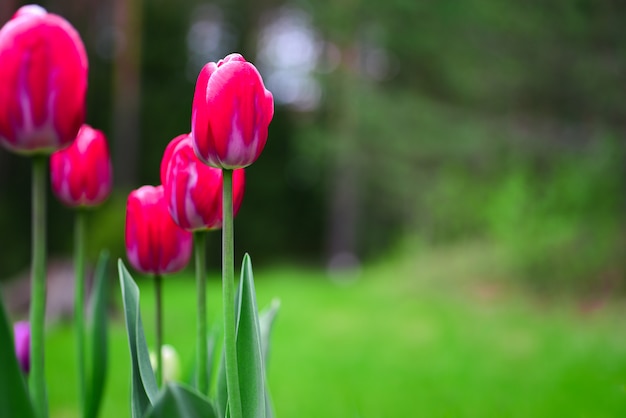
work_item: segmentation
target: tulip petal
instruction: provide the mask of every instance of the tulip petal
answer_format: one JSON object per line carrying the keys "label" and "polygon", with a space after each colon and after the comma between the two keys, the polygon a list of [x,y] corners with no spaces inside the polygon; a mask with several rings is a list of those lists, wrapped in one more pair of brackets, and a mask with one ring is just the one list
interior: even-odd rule
{"label": "tulip petal", "polygon": [[196,153],[201,160],[213,167],[230,169],[243,168],[253,163],[261,153],[267,140],[269,124],[273,116],[273,96],[265,89],[261,76],[255,67],[238,54],[231,54],[216,64],[210,62],[202,70],[197,80],[192,112],[192,137]]}

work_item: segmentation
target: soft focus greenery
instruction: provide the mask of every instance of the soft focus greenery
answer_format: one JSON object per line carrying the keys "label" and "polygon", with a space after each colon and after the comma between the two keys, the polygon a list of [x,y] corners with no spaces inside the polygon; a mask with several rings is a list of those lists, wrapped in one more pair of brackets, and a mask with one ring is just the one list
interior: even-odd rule
{"label": "soft focus greenery", "polygon": [[[261,307],[278,295],[283,303],[274,330],[269,368],[273,400],[279,417],[385,417],[389,416],[468,417],[539,417],[572,416],[614,417],[626,414],[626,335],[620,331],[625,306],[613,300],[548,299],[529,294],[507,279],[510,270],[499,249],[480,242],[447,250],[427,250],[411,245],[401,258],[364,267],[359,276],[335,276],[332,280],[322,271],[288,267],[263,268],[257,264],[257,291]],[[178,350],[184,365],[193,362],[195,318],[193,277],[184,275],[168,278],[164,284],[165,327],[163,340]],[[69,326],[59,325],[51,330],[48,341],[48,376],[63,376],[63,384],[55,383],[49,387],[53,418],[76,417],[74,373],[67,373],[73,366],[73,340]],[[129,382],[129,355],[119,304],[111,335],[111,367],[102,416],[128,416]],[[213,323],[220,311],[219,281],[217,275],[210,280],[209,309]],[[143,313],[149,317],[153,308],[152,287],[147,280],[140,283]],[[154,342],[154,332],[149,321],[145,328],[149,345]]]}
{"label": "soft focus greenery", "polygon": [[[320,49],[308,75],[319,84],[319,104],[304,110],[278,102],[268,144],[261,158],[248,170],[246,195],[237,223],[238,251],[247,251],[262,261],[300,261],[324,265],[340,246],[365,260],[381,256],[406,236],[434,245],[486,239],[507,249],[517,268],[515,276],[539,289],[588,291],[593,288],[623,288],[625,272],[626,154],[623,125],[626,118],[626,41],[622,28],[626,15],[625,2],[584,0],[579,1],[451,0],[357,0],[349,2],[294,0],[283,2],[164,0],[119,2],[125,13],[112,10],[116,2],[94,0],[88,14],[81,2],[40,1],[43,6],[68,18],[79,30],[89,53],[90,69],[87,121],[108,134],[114,157],[117,194],[91,221],[97,228],[92,254],[107,246],[114,257],[123,255],[123,210],[128,189],[158,182],[158,165],[168,140],[188,130],[195,77],[201,64],[237,50],[258,65],[267,82],[280,60],[261,53],[264,30],[280,17],[299,16],[295,26],[309,30],[315,45],[281,44],[283,55],[296,56],[310,46]],[[0,231],[12,241],[0,254],[0,280],[12,277],[28,264],[28,162],[3,152],[0,156]],[[115,41],[123,42],[113,18],[129,13],[140,3],[137,33],[141,34],[137,80],[140,94],[136,116],[138,133],[115,131],[114,68],[132,72],[132,67],[116,63]],[[70,253],[69,212],[51,200],[49,246],[53,257]],[[205,32],[201,40],[218,45],[209,52],[189,47],[193,24],[210,21],[222,26],[227,32]],[[116,158],[134,145],[139,149],[132,165]],[[210,237],[210,254],[217,254],[219,238]],[[7,8],[16,8],[28,0],[9,0]],[[349,225],[347,233],[336,234],[337,225]],[[343,215],[333,212],[336,206],[346,208]]]}

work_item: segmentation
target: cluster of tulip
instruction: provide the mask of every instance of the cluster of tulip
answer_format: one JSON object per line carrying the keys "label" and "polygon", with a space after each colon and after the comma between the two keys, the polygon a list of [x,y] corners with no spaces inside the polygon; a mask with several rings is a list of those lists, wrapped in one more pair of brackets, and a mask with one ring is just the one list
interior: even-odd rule
{"label": "cluster of tulip", "polygon": [[[165,416],[266,417],[272,415],[265,380],[264,360],[268,329],[276,308],[258,316],[250,259],[245,255],[238,292],[234,288],[233,218],[243,201],[244,169],[258,158],[265,145],[273,112],[273,98],[255,67],[238,54],[232,54],[217,63],[206,63],[198,77],[192,103],[191,132],[174,138],[165,150],[160,168],[161,186],[142,186],[128,195],[125,234],[128,261],[138,271],[153,275],[156,288],[156,367],[151,367],[139,309],[139,290],[120,259],[118,263],[131,357],[131,416]],[[85,293],[85,208],[97,206],[107,198],[112,188],[112,172],[107,143],[103,133],[84,124],[88,65],[85,49],[78,33],[66,20],[36,5],[24,6],[0,30],[0,143],[11,151],[33,157],[32,297],[29,324],[15,323],[15,351],[0,342],[0,388],[9,388],[0,392],[0,417],[47,417],[44,365],[44,332],[46,285],[46,229],[45,200],[46,168],[49,156],[52,191],[63,204],[77,208],[75,230],[75,324],[81,417],[97,417],[105,374],[102,347],[106,346],[105,275],[106,257],[102,257],[96,272],[91,343],[86,345]],[[161,350],[162,321],[161,276],[184,269],[190,259],[195,247],[197,294],[197,344],[193,388],[178,384],[163,385]],[[224,348],[214,402],[209,397],[211,358],[206,313],[205,233],[222,228],[223,238],[223,320]],[[4,310],[0,305],[0,341],[12,340]],[[87,371],[86,346],[93,347],[91,369]]]}

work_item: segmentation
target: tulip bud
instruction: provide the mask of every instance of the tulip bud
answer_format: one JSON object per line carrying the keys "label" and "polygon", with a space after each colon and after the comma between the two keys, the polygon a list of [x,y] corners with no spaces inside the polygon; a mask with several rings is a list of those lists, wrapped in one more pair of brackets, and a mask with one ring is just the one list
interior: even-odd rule
{"label": "tulip bud", "polygon": [[160,274],[171,273],[181,270],[186,266],[190,258],[192,249],[192,234],[175,224],[168,212],[163,186],[144,186],[128,194],[125,234],[126,247],[128,259],[134,268],[144,273]]}
{"label": "tulip bud", "polygon": [[[180,359],[177,352],[173,346],[166,344],[161,347],[162,362],[163,368],[161,386],[169,382],[175,382],[179,380],[181,372]],[[157,364],[156,354],[151,350],[149,354],[151,364],[153,369],[156,370]]]}
{"label": "tulip bud", "polygon": [[[211,230],[221,228],[223,219],[222,214],[222,193],[223,183],[222,170],[208,166],[201,162],[194,153],[192,141],[190,135],[180,135],[171,141],[164,154],[161,164],[161,178],[170,215],[177,224],[187,230]],[[243,199],[244,183],[244,169],[238,169],[233,171],[233,199],[234,215],[238,212]]]}
{"label": "tulip bud", "polygon": [[50,153],[66,146],[74,140],[84,120],[88,62],[84,46],[78,33],[66,20],[57,15],[49,13],[39,5],[23,6],[0,30],[0,144],[17,153]]}
{"label": "tulip bud", "polygon": [[101,131],[92,128],[88,125],[83,125],[79,132],[75,141],[68,147],[53,153],[50,160],[51,182],[53,191],[57,198],[65,204],[72,207],[87,207],[100,205],[109,195],[112,187],[112,171],[107,142],[104,135]]}
{"label": "tulip bud", "polygon": [[16,356],[21,370],[26,374],[28,374],[30,370],[30,327],[29,322],[24,321],[14,323],[14,339]]}
{"label": "tulip bud", "polygon": [[238,54],[232,54],[217,63],[210,62],[203,67],[198,77],[193,101],[191,126],[195,152],[201,160],[212,167],[228,169],[242,168],[250,165],[258,158],[266,143],[269,124],[273,116],[274,106],[272,94],[264,86],[261,76],[255,67]]}

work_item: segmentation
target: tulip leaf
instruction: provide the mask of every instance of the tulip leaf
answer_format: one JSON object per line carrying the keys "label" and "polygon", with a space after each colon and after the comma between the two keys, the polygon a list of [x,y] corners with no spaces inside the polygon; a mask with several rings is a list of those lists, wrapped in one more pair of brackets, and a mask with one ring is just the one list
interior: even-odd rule
{"label": "tulip leaf", "polygon": [[249,255],[245,253],[243,261],[238,295],[237,328],[236,338],[237,350],[237,361],[243,413],[247,417],[262,418],[266,416],[265,399],[265,373],[261,337],[261,332],[254,285],[252,267]]}
{"label": "tulip leaf", "polygon": [[[261,335],[261,342],[263,353],[264,364],[266,371],[269,360],[270,348],[271,333],[276,316],[280,308],[280,302],[278,299],[274,299],[269,307],[264,309],[259,315],[259,319]],[[265,396],[266,418],[273,418],[275,415],[267,381],[265,383]]]}
{"label": "tulip leaf", "polygon": [[214,367],[217,343],[218,335],[217,331],[213,330],[209,335],[207,347],[207,370],[206,372],[208,377],[208,385],[207,392],[210,393],[211,389],[211,377],[213,373],[213,367]]}
{"label": "tulip leaf", "polygon": [[[215,363],[216,348],[218,336],[218,332],[215,329],[209,332],[207,347],[207,352],[206,373],[208,377],[208,384],[207,393],[210,393],[211,389],[211,378],[213,371],[214,361]],[[197,390],[197,358],[195,355],[193,361],[191,364],[191,370],[185,373],[185,382]]]}
{"label": "tulip leaf", "polygon": [[228,397],[226,377],[225,358],[224,352],[222,351],[218,372],[217,380],[216,395],[216,404],[220,418],[224,418],[227,416],[228,408]]}
{"label": "tulip leaf", "polygon": [[[260,333],[260,342],[263,362],[266,366],[269,357],[271,332],[275,318],[280,308],[280,300],[275,299],[268,308],[265,308],[257,317]],[[237,290],[235,302],[235,310],[237,313],[238,323],[240,322],[242,301],[245,295],[248,305],[253,304],[254,308],[251,312],[257,312],[251,263],[248,254],[244,258],[242,272],[242,279]],[[228,398],[225,369],[225,363],[224,354],[222,353],[218,371],[216,401],[219,413],[221,418],[226,418],[229,416],[227,406]],[[264,398],[266,418],[271,418],[275,416],[266,382]],[[240,370],[240,386],[242,381],[245,377],[241,371],[241,360],[239,360],[239,353],[241,349],[239,345],[239,326],[237,330],[238,350],[238,358]],[[246,292],[242,292],[243,284],[248,283]],[[247,275],[244,281],[243,274]]]}
{"label": "tulip leaf", "polygon": [[145,418],[217,418],[218,416],[213,406],[210,401],[202,396],[197,392],[179,384],[173,383],[168,383],[165,388],[159,393],[150,409],[146,413]]}
{"label": "tulip leaf", "polygon": [[91,319],[90,339],[91,355],[91,370],[90,383],[87,389],[88,395],[86,401],[86,416],[90,418],[96,418],[101,404],[103,391],[105,386],[108,356],[107,347],[108,343],[107,322],[108,278],[108,266],[109,256],[108,252],[103,251],[100,255],[96,268],[94,276],[94,285],[90,304],[92,308]]}
{"label": "tulip leaf", "polygon": [[26,384],[16,358],[13,336],[13,334],[0,297],[0,417],[9,417],[34,418],[35,414],[31,402]]}
{"label": "tulip leaf", "polygon": [[133,418],[141,418],[155,400],[157,393],[156,379],[150,363],[149,354],[141,319],[139,300],[139,289],[120,259],[118,265],[128,339],[131,356],[131,410]]}

